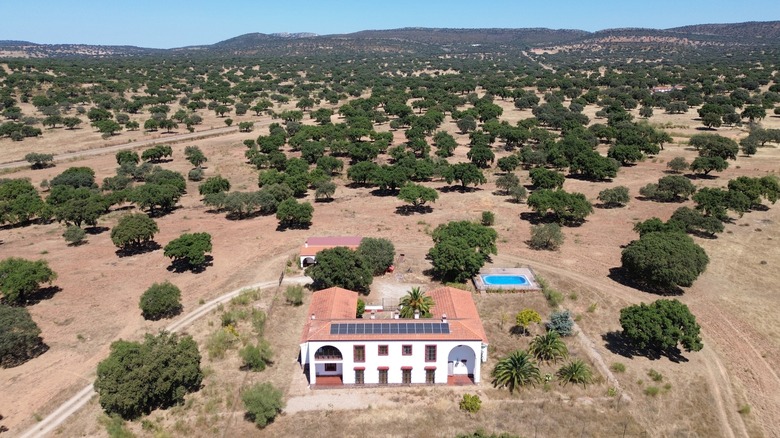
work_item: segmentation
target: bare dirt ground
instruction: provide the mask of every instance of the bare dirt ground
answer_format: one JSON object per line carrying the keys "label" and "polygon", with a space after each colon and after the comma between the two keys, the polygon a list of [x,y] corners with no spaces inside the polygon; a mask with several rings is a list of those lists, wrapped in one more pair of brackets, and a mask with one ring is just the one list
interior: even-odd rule
{"label": "bare dirt ground", "polygon": [[[167,322],[144,322],[136,305],[142,292],[152,283],[169,280],[182,289],[185,314],[204,301],[243,285],[277,278],[306,236],[324,234],[358,234],[391,239],[405,259],[397,278],[387,278],[377,283],[427,284],[425,254],[431,245],[429,233],[439,224],[454,220],[477,220],[482,211],[495,211],[499,253],[492,263],[497,266],[530,265],[567,296],[564,306],[579,316],[578,324],[607,363],[623,362],[627,372],[616,376],[632,401],[620,404],[615,397],[606,397],[606,382],[588,388],[544,391],[541,387],[516,397],[489,387],[489,372],[497,358],[527,341],[509,337],[502,321],[525,307],[545,306],[538,298],[491,295],[476,298],[492,343],[500,345],[483,369],[483,384],[473,389],[486,400],[483,411],[473,416],[456,413],[459,388],[392,389],[378,401],[367,395],[364,410],[304,410],[291,405],[290,410],[261,432],[243,420],[238,389],[256,381],[272,381],[293,398],[311,393],[301,390],[300,369],[296,370],[297,343],[306,307],[276,306],[265,333],[279,356],[274,366],[260,374],[244,374],[222,380],[217,370],[238,368],[236,357],[204,364],[212,373],[188,406],[153,414],[171,435],[212,436],[211,424],[225,427],[233,435],[301,436],[310,434],[443,436],[483,427],[489,431],[538,432],[543,436],[582,433],[592,436],[637,436],[644,431],[651,436],[778,436],[780,382],[773,366],[780,358],[780,329],[772,310],[777,299],[780,209],[776,206],[739,217],[715,240],[698,239],[712,260],[707,272],[679,299],[688,304],[702,326],[705,350],[686,355],[687,363],[623,356],[610,350],[601,336],[618,328],[619,309],[627,305],[659,298],[630,288],[609,279],[610,269],[620,265],[620,247],[637,238],[632,225],[653,215],[666,220],[681,204],[664,204],[634,199],[623,209],[597,209],[581,227],[565,229],[566,241],[559,252],[540,252],[529,250],[530,223],[519,218],[528,208],[493,194],[496,175],[490,174],[488,183],[473,191],[441,193],[430,214],[396,215],[397,198],[372,196],[371,189],[339,187],[332,203],[316,203],[312,229],[277,232],[273,216],[231,221],[209,211],[200,203],[196,185],[191,182],[178,210],[157,220],[161,231],[154,239],[162,246],[185,231],[207,231],[214,237],[213,265],[200,274],[170,272],[161,250],[130,257],[118,258],[107,231],[88,237],[88,244],[69,248],[60,236],[63,228],[57,224],[0,229],[0,257],[45,258],[60,277],[54,284],[62,289],[51,298],[29,307],[51,350],[19,367],[0,370],[0,407],[13,436],[93,380],[95,365],[107,355],[109,342],[119,338],[134,339],[167,326]],[[565,190],[585,193],[592,201],[603,188],[626,184],[635,196],[639,188],[663,175],[667,161],[678,155],[690,160],[697,154],[681,145],[697,128],[693,112],[686,115],[656,115],[649,121],[669,124],[676,140],[656,157],[624,169],[612,183],[593,183],[567,178]],[[255,190],[257,173],[243,162],[243,140],[266,132],[255,132],[194,141],[209,156],[207,174],[228,176],[235,190]],[[734,176],[777,174],[780,150],[770,146],[751,158],[741,157],[716,178],[693,180],[699,186],[722,186]],[[95,421],[100,409],[94,400],[60,429],[58,436],[93,436],[105,434]],[[114,154],[68,163],[95,168],[99,180],[114,173]],[[55,168],[14,172],[13,177],[28,176],[36,186],[68,167],[61,163]],[[216,314],[187,331],[203,341],[217,320]],[[187,173],[181,144],[174,146],[174,160],[163,167]],[[504,119],[514,121],[528,116],[506,102]],[[277,292],[268,290],[257,303],[269,308]],[[99,225],[110,229],[121,211],[104,217]],[[731,136],[746,135],[740,128],[719,128],[718,133]],[[647,377],[651,368],[664,376],[660,384]],[[644,394],[648,385],[662,388],[656,397]],[[465,160],[466,147],[459,147],[453,161]],[[780,119],[767,118],[765,127],[779,127]],[[750,414],[738,414],[737,409],[749,404]],[[521,181],[528,183],[527,171],[520,171]],[[434,180],[429,186],[440,188],[446,184]],[[148,435],[137,423],[132,430]],[[506,420],[508,405],[515,420]]]}

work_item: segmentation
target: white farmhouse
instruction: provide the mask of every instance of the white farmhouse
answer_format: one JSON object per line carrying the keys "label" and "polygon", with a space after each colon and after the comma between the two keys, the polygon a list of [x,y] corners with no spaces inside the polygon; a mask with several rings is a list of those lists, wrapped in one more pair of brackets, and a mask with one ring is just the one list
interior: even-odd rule
{"label": "white farmhouse", "polygon": [[433,318],[417,319],[356,319],[358,293],[340,288],[331,288],[313,293],[308,318],[302,334],[300,360],[312,386],[411,384],[450,384],[479,383],[481,363],[487,360],[487,341],[485,332],[470,292],[452,288],[444,287],[426,293],[434,299]]}

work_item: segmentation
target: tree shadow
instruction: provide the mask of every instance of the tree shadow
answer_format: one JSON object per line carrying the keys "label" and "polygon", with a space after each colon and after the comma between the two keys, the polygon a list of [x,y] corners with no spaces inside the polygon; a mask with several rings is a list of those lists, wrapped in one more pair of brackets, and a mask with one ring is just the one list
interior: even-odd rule
{"label": "tree shadow", "polygon": [[425,205],[417,207],[412,206],[408,205],[405,205],[396,207],[396,214],[405,216],[409,216],[415,214],[415,213],[424,214],[432,213],[433,209],[429,206]]}
{"label": "tree shadow", "polygon": [[31,169],[34,170],[39,170],[54,167],[57,165],[55,163],[35,163],[31,165]]}
{"label": "tree shadow", "polygon": [[[31,347],[11,351],[2,358],[3,359],[0,363],[2,368],[12,368],[23,364],[43,354],[48,351],[50,347],[44,343],[42,338],[38,337],[37,340],[37,344]],[[4,431],[0,428],[0,434]],[[0,416],[0,420],[4,417]]]}
{"label": "tree shadow", "polygon": [[449,186],[444,186],[438,189],[443,193],[449,193],[453,192],[466,193],[470,193],[483,190],[481,188],[475,187],[464,187],[460,185],[447,185]]}
{"label": "tree shadow", "polygon": [[[247,213],[243,213],[231,212],[225,215],[225,219],[232,221],[239,221],[243,220],[250,219],[262,216],[267,215],[267,214],[259,210],[253,212]],[[219,210],[223,212],[225,210]]]}
{"label": "tree shadow", "polygon": [[605,179],[594,178],[586,175],[574,173],[570,173],[566,175],[566,178],[582,181],[590,182],[595,183],[609,183],[613,181],[613,178],[603,178]]}
{"label": "tree shadow", "polygon": [[308,223],[303,224],[297,223],[285,223],[283,224],[281,223],[277,226],[276,231],[283,232],[287,230],[308,230],[312,224]]}
{"label": "tree shadow", "polygon": [[196,274],[201,273],[205,271],[208,266],[213,266],[213,257],[210,255],[206,255],[205,260],[203,264],[194,265],[190,263],[188,259],[174,259],[171,263],[167,268],[168,271],[176,273],[182,273],[188,271]]}
{"label": "tree shadow", "polygon": [[680,296],[684,294],[683,289],[677,286],[670,288],[664,288],[650,285],[637,281],[632,277],[621,267],[610,268],[608,277],[614,281],[624,286],[655,295],[666,296]]}
{"label": "tree shadow", "polygon": [[39,288],[33,292],[27,295],[25,301],[27,305],[34,305],[39,303],[42,301],[50,299],[56,294],[63,290],[58,286],[49,286],[45,287]]}
{"label": "tree shadow", "polygon": [[142,317],[146,320],[152,321],[156,321],[167,318],[171,318],[177,316],[182,313],[183,309],[183,305],[180,305],[175,308],[163,313],[155,315],[149,315],[142,313]]}
{"label": "tree shadow", "polygon": [[713,180],[718,178],[718,176],[717,175],[713,175],[700,173],[694,173],[692,174],[685,174],[684,176],[690,179],[695,180]]}
{"label": "tree shadow", "polygon": [[625,206],[625,204],[613,203],[598,203],[592,205],[596,208],[603,209],[612,209],[621,208]]}
{"label": "tree shadow", "polygon": [[170,208],[157,208],[153,210],[149,210],[147,214],[151,218],[161,218],[170,214],[181,208],[180,206],[174,206]]}
{"label": "tree shadow", "polygon": [[509,330],[510,334],[517,336],[522,336],[524,337],[530,335],[530,333],[527,328],[518,325],[514,325]]}
{"label": "tree shadow", "polygon": [[121,248],[115,251],[116,255],[121,258],[133,256],[147,253],[152,252],[158,250],[162,248],[157,242],[153,241],[148,241],[148,242]]}
{"label": "tree shadow", "polygon": [[555,222],[555,221],[545,215],[541,215],[536,212],[521,212],[519,216],[521,220],[527,221],[533,225],[545,224]]}
{"label": "tree shadow", "polygon": [[664,350],[651,348],[641,349],[636,348],[618,331],[611,331],[602,335],[602,339],[605,343],[604,346],[613,353],[630,359],[635,356],[642,357],[652,360],[658,360],[663,357],[667,357],[671,361],[675,363],[684,363],[690,361],[682,355],[682,351],[676,347]]}
{"label": "tree shadow", "polygon": [[103,233],[109,231],[109,227],[97,226],[91,226],[93,227],[89,227],[85,228],[85,230],[86,234],[91,235],[98,235]]}
{"label": "tree shadow", "polygon": [[378,188],[371,191],[370,192],[371,196],[382,197],[386,197],[395,196],[399,193],[397,189],[384,189]]}
{"label": "tree shadow", "polygon": [[331,198],[315,198],[315,203],[325,204],[334,202],[334,198],[330,197]]}

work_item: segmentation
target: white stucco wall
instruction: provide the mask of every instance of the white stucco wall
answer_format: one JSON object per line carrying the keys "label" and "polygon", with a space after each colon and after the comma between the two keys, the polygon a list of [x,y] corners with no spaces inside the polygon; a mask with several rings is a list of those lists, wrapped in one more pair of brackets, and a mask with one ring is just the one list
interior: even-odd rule
{"label": "white stucco wall", "polygon": [[[467,359],[468,374],[473,374],[475,383],[480,382],[481,351],[482,341],[351,341],[329,342],[316,341],[301,345],[301,365],[310,364],[310,384],[316,384],[316,375],[333,375],[342,374],[343,384],[355,384],[355,367],[364,367],[364,384],[377,384],[379,380],[379,367],[388,367],[388,384],[402,384],[402,367],[412,367],[411,384],[426,384],[426,367],[435,367],[435,384],[447,384],[448,364],[452,350],[459,346],[466,346],[472,351],[473,355],[465,354],[464,348],[456,349],[453,358]],[[338,348],[341,352],[343,360],[315,360],[314,355],[319,348],[328,345]],[[426,345],[437,345],[436,361],[432,362],[425,362],[425,349]],[[365,362],[354,362],[354,345],[365,345]],[[324,363],[338,363],[340,373],[324,373]],[[402,345],[412,345],[412,356],[402,356]],[[388,345],[388,356],[379,356],[378,350],[379,345]]]}

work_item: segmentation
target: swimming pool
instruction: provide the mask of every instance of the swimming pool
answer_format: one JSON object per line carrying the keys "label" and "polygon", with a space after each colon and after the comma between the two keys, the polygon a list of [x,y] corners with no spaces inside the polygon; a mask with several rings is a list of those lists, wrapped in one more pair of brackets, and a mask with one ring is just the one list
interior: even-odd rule
{"label": "swimming pool", "polygon": [[529,285],[529,281],[525,276],[521,275],[500,275],[492,274],[490,275],[481,275],[483,281],[485,285],[494,286],[525,286]]}

